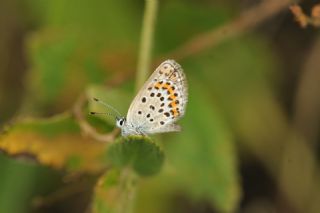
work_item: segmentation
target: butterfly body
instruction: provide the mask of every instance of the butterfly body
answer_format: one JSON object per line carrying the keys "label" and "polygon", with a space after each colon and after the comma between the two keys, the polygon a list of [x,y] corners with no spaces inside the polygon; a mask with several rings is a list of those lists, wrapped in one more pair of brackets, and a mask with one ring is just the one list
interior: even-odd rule
{"label": "butterfly body", "polygon": [[125,117],[120,117],[122,118],[117,118],[117,119],[116,123],[117,127],[121,128],[121,134],[122,136],[135,135],[146,135],[146,134],[141,127],[137,126],[135,126],[131,123],[129,123],[127,122]]}
{"label": "butterfly body", "polygon": [[177,121],[185,114],[186,106],[188,99],[188,89],[185,75],[180,65],[173,60],[167,60],[162,63],[158,67],[149,78],[142,87],[132,102],[130,106],[126,117],[116,117],[116,124],[121,130],[122,136],[135,135],[146,135],[158,133],[180,131],[180,126],[174,123]]}

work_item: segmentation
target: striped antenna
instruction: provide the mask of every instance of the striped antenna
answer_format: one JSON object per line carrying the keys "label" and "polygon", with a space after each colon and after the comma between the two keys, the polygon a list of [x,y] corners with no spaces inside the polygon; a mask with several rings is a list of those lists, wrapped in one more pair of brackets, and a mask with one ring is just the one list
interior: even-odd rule
{"label": "striped antenna", "polygon": [[112,115],[114,114],[108,113],[102,113],[92,112],[89,114],[105,114],[110,115],[116,117],[122,117],[120,113],[120,112],[110,105],[96,98],[93,98],[93,100],[99,103],[112,110],[118,115],[116,116]]}

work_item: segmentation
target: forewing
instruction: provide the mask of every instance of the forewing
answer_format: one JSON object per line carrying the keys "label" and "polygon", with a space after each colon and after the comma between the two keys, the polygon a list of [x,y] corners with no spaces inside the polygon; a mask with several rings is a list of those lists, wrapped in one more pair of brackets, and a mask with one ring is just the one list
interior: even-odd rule
{"label": "forewing", "polygon": [[128,123],[140,129],[146,134],[173,131],[178,131],[179,126],[172,124],[184,115],[188,98],[186,78],[180,65],[173,60],[166,60],[157,68],[137,94],[129,108],[127,118]]}

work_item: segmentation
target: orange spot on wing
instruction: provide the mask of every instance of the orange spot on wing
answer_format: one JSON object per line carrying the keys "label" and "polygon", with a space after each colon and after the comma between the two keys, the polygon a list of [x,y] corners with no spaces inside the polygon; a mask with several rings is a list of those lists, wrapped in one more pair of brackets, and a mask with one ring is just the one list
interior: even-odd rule
{"label": "orange spot on wing", "polygon": [[175,97],[172,93],[169,97],[170,99],[175,100],[176,96]]}
{"label": "orange spot on wing", "polygon": [[162,83],[161,85],[158,81],[154,86],[157,90],[158,89],[162,88]]}
{"label": "orange spot on wing", "polygon": [[174,117],[176,117],[180,114],[179,113],[176,109],[172,109],[174,110],[171,110],[171,112],[173,116]]}
{"label": "orange spot on wing", "polygon": [[169,88],[169,86],[165,84],[162,86],[162,88],[167,89]]}
{"label": "orange spot on wing", "polygon": [[171,88],[173,87],[169,87],[168,90],[169,94],[172,95],[173,95],[175,90],[173,89]]}
{"label": "orange spot on wing", "polygon": [[170,104],[171,105],[173,109],[175,109],[177,105],[176,104],[173,100]]}

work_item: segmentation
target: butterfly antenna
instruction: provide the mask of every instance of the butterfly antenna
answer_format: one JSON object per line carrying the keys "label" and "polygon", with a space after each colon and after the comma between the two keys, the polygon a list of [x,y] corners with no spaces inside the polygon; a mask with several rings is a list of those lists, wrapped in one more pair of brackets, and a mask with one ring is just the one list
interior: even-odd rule
{"label": "butterfly antenna", "polygon": [[[93,100],[107,107],[108,108],[109,108],[118,114],[119,117],[121,117],[121,113],[113,107],[110,105],[96,98],[93,98]],[[117,116],[112,115],[115,117]],[[107,112],[106,114],[108,114]]]}
{"label": "butterfly antenna", "polygon": [[114,114],[106,112],[90,112],[91,115],[106,115],[111,116],[115,118],[117,117],[114,115]]}

